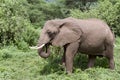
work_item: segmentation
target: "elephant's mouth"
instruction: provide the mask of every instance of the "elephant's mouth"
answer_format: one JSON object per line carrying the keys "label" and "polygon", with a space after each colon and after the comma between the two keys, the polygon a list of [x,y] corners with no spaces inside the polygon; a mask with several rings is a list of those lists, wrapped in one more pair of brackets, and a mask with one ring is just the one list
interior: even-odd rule
{"label": "elephant's mouth", "polygon": [[47,44],[43,44],[39,46],[31,47],[29,48],[33,49],[37,49],[38,51],[39,56],[43,57],[41,58],[46,58],[50,56],[50,50],[49,46],[52,44],[48,43]]}
{"label": "elephant's mouth", "polygon": [[50,44],[48,43],[46,44],[42,44],[42,45],[38,47],[38,52],[39,56],[43,57],[41,58],[46,58],[50,56],[50,47],[49,49]]}

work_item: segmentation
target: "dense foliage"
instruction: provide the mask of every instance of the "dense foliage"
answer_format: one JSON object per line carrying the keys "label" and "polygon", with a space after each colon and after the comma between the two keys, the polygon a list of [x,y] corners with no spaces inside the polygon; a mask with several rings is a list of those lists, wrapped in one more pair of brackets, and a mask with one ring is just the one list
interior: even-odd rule
{"label": "dense foliage", "polygon": [[87,18],[98,18],[103,20],[106,21],[111,28],[114,32],[116,35],[120,36],[120,0],[113,0],[115,1],[111,0],[102,0],[90,6],[90,10],[87,10],[83,12],[82,11],[78,9],[73,9],[69,11],[71,11],[70,16],[71,16],[82,19]]}
{"label": "dense foliage", "polygon": [[27,12],[27,2],[24,0],[11,0],[13,1],[9,0],[0,0],[0,44],[1,46],[10,44],[14,44],[18,46],[19,48],[23,48],[28,46],[30,44],[35,44],[35,42],[37,34],[35,30],[32,26],[30,22],[28,17],[29,17],[28,13]]}

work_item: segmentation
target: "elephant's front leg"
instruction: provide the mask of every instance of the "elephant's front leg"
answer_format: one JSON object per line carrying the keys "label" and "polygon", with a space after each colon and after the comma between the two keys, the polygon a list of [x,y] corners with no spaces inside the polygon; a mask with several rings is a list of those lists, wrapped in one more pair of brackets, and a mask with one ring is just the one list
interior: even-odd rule
{"label": "elephant's front leg", "polygon": [[75,55],[77,52],[79,45],[79,43],[77,42],[73,42],[75,43],[70,43],[66,48],[65,58],[66,62],[66,70],[68,74],[71,74],[73,70],[73,59]]}
{"label": "elephant's front leg", "polygon": [[65,67],[65,60],[66,62],[65,56],[67,44],[66,46],[65,44],[64,48],[64,52],[62,58],[62,66]]}
{"label": "elephant's front leg", "polygon": [[66,63],[64,62],[66,61],[65,58],[65,54],[64,52],[62,59],[62,65],[64,68]]}

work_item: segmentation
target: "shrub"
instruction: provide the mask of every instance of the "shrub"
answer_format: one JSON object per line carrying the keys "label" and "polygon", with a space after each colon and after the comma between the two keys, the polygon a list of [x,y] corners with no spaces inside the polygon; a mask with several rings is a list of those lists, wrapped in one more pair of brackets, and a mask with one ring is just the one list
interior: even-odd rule
{"label": "shrub", "polygon": [[[36,31],[31,24],[29,20],[29,17],[27,12],[27,4],[28,4],[26,0],[13,0],[11,1],[11,0],[2,0],[2,1],[0,1],[0,16],[1,18],[0,18],[0,44],[2,47],[3,45],[15,44],[15,45],[19,45],[20,46],[20,44],[24,46],[25,44],[32,45],[36,43],[37,37],[38,36],[38,32],[36,32]],[[23,43],[21,44],[21,42],[24,42],[24,45],[23,45]],[[20,42],[20,43],[19,42]]]}
{"label": "shrub", "polygon": [[12,58],[12,56],[9,51],[5,50],[1,50],[0,53],[0,59],[5,59]]}
{"label": "shrub", "polygon": [[120,36],[120,21],[119,23],[120,19],[120,14],[119,16],[120,12],[120,8],[119,10],[120,6],[120,1],[118,0],[113,1],[111,0],[102,0],[97,3],[95,4],[98,4],[90,7],[92,8],[88,11],[85,11],[83,12],[77,9],[73,9],[69,12],[71,12],[70,15],[70,16],[83,19],[88,18],[98,18],[103,20],[106,21],[111,28],[115,33],[115,34]]}

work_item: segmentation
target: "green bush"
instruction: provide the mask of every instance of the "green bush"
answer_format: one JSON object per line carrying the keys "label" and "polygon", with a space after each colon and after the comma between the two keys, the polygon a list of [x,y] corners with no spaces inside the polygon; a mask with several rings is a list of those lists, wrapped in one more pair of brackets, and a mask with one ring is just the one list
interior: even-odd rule
{"label": "green bush", "polygon": [[63,10],[65,10],[65,6],[59,2],[59,0],[54,1],[54,0],[51,2],[44,0],[34,0],[36,1],[32,0],[27,0],[29,4],[28,12],[29,16],[29,18],[31,22],[34,26],[36,28],[41,27],[42,28],[46,20],[48,20],[56,18],[62,18],[66,16],[65,13],[67,13]]}
{"label": "green bush", "polygon": [[[23,47],[26,43],[28,45],[32,45],[36,43],[38,34],[38,32],[34,29],[29,20],[29,16],[27,12],[27,6],[28,8],[27,4],[28,4],[26,0],[3,0],[1,1],[0,2],[0,44],[1,46],[5,45],[14,44],[19,46],[20,48],[20,45]],[[23,44],[23,43],[22,44],[20,43],[23,42],[24,42],[24,43],[24,45]]]}
{"label": "green bush", "polygon": [[120,36],[120,21],[119,23],[120,19],[120,1],[118,0],[113,1],[111,0],[101,0],[103,1],[98,1],[100,2],[96,3],[98,5],[92,6],[91,5],[91,9],[87,11],[85,11],[83,12],[78,9],[72,9],[71,8],[70,13],[71,11],[70,16],[82,19],[89,18],[98,18],[103,20],[106,21],[111,28],[111,30],[112,28],[115,34]]}
{"label": "green bush", "polygon": [[12,56],[9,51],[5,50],[1,50],[0,53],[0,59],[5,59],[12,58]]}

